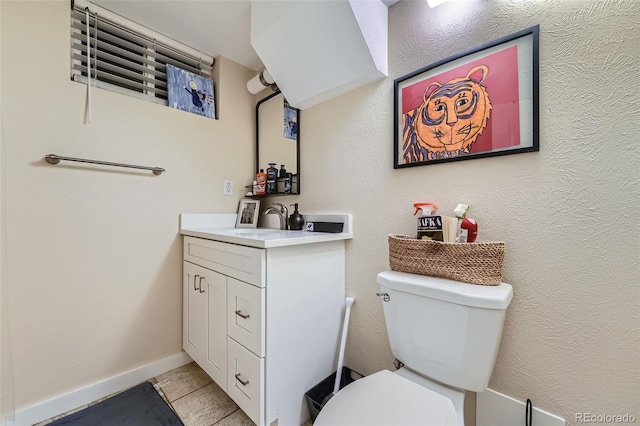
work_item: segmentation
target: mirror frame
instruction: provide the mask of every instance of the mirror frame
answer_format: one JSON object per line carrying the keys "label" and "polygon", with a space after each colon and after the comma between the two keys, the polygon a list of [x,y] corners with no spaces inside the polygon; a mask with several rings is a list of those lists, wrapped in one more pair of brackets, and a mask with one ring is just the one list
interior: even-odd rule
{"label": "mirror frame", "polygon": [[[259,155],[260,149],[260,119],[259,110],[261,105],[266,102],[281,94],[281,90],[276,90],[276,91],[257,102],[256,107],[255,121],[256,143],[256,152],[255,173],[254,175],[258,173],[260,169],[260,159]],[[296,192],[293,192],[293,183],[292,186],[292,192],[289,194],[282,193],[272,194],[266,194],[266,196],[272,196],[299,195],[301,192],[300,179],[301,174],[300,171],[300,110],[296,108],[291,107],[296,113],[298,128],[296,139],[296,173],[297,177],[296,184],[297,182]]]}

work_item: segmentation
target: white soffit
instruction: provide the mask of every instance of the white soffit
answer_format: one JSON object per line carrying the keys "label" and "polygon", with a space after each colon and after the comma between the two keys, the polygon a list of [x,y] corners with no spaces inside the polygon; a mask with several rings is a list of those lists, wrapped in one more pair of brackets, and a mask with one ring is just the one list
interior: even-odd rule
{"label": "white soffit", "polygon": [[380,0],[358,0],[324,1],[311,0],[307,1],[253,1],[251,7],[251,44],[289,103],[296,108],[304,109],[387,76],[387,6]]}

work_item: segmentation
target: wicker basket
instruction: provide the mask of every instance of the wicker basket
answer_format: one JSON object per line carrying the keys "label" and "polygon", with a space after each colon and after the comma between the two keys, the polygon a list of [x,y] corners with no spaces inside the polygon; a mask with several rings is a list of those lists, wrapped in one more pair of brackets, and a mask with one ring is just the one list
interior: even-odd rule
{"label": "wicker basket", "polygon": [[469,283],[483,285],[496,285],[501,284],[505,242],[463,243],[448,243],[426,240],[421,240],[405,235],[399,235],[389,234],[389,258],[391,269],[397,271],[439,277]]}

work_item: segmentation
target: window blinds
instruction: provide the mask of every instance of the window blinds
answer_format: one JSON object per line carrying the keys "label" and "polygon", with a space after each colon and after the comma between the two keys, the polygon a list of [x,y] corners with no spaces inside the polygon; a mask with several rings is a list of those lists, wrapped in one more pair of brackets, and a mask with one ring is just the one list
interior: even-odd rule
{"label": "window blinds", "polygon": [[[91,85],[114,90],[150,99],[157,102],[167,103],[167,86],[166,65],[170,64],[194,73],[211,78],[211,71],[213,64],[213,58],[176,42],[169,44],[165,36],[158,34],[92,4],[80,4],[76,1],[71,11],[71,71],[73,80],[86,83],[89,73],[91,77]],[[89,19],[87,23],[86,6],[89,6]],[[87,50],[88,43],[90,48],[88,61]],[[88,68],[89,61],[91,65],[90,74]],[[144,28],[145,32],[141,32],[139,28]]]}

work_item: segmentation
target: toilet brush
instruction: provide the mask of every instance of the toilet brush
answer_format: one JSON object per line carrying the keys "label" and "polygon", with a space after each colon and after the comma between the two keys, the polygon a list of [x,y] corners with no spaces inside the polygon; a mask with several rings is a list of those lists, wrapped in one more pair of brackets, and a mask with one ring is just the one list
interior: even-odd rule
{"label": "toilet brush", "polygon": [[328,401],[332,397],[339,392],[342,374],[344,358],[344,354],[348,329],[351,308],[354,302],[354,299],[348,296],[345,301],[346,302],[344,319],[340,345],[338,363],[336,373],[336,378],[333,391],[332,393],[326,396],[322,402],[323,407]]}

